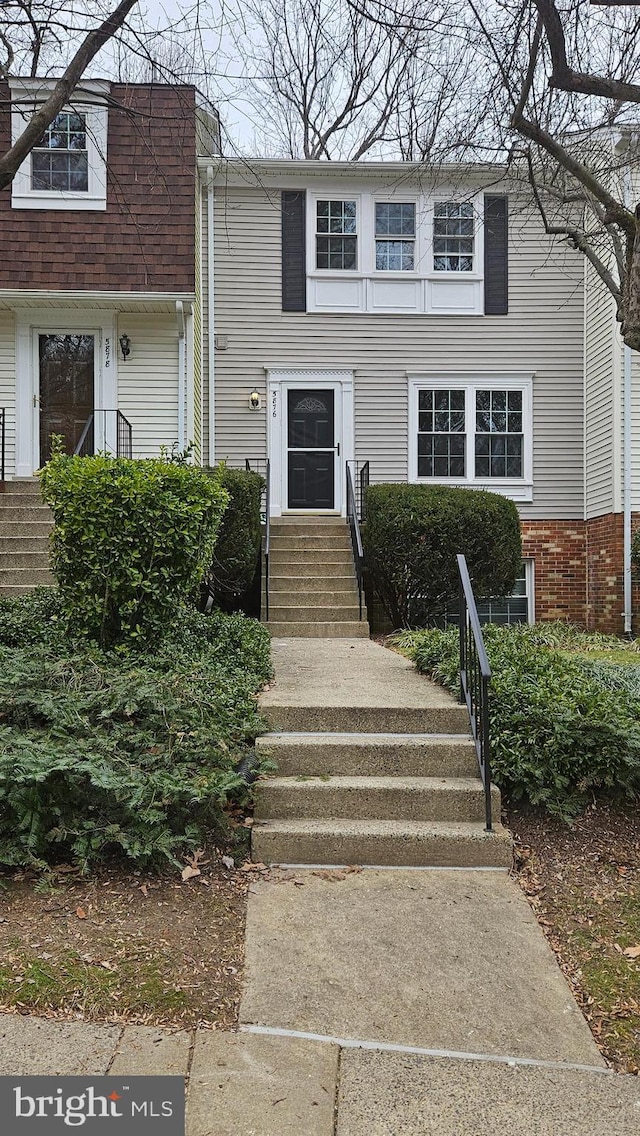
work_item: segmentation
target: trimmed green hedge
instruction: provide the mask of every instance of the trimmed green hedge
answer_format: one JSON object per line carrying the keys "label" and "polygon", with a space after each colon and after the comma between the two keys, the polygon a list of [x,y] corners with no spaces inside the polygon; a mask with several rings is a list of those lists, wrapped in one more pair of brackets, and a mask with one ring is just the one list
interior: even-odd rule
{"label": "trimmed green hedge", "polygon": [[[485,625],[483,635],[492,672],[490,728],[491,732],[493,779],[515,799],[524,799],[566,817],[577,814],[594,791],[609,790],[635,796],[640,790],[640,664],[622,666],[579,655],[588,637],[561,624],[537,627]],[[458,694],[458,632],[431,630],[398,636],[398,642],[413,657],[419,669]],[[602,650],[602,637],[597,637],[594,650]]]}
{"label": "trimmed green hedge", "polygon": [[217,605],[226,610],[233,609],[240,598],[248,592],[254,580],[261,548],[261,522],[260,509],[264,480],[257,472],[233,469],[223,463],[209,471],[229,495],[229,502],[224,515],[213,553],[213,558],[205,578],[205,587]]}
{"label": "trimmed green hedge", "polygon": [[44,499],[53,509],[55,524],[52,540],[52,564],[70,631],[97,640],[105,649],[122,642],[157,643],[175,618],[180,602],[199,585],[211,560],[216,537],[230,496],[218,481],[197,468],[161,460],[114,459],[101,455],[80,458],[56,454],[40,473]]}
{"label": "trimmed green hedge", "polygon": [[393,626],[397,628],[424,627],[446,611],[456,607],[458,592],[457,552],[465,554],[477,601],[510,594],[514,587],[522,557],[519,517],[514,503],[501,495],[480,491],[446,487],[402,484],[376,484],[368,487],[366,498],[366,522],[363,533],[365,559],[376,591]]}

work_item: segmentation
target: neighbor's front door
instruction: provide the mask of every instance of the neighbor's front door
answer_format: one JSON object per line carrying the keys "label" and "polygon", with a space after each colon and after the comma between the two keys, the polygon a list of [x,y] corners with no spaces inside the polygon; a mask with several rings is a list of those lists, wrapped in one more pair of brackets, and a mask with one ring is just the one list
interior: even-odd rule
{"label": "neighbor's front door", "polygon": [[79,441],[85,425],[94,408],[95,372],[95,334],[69,334],[41,333],[38,338],[39,382],[39,432],[40,466],[44,465],[49,458],[51,449],[51,435],[62,435],[65,451],[72,454]]}
{"label": "neighbor's front door", "polygon": [[289,389],[287,393],[287,507],[291,510],[335,510],[336,459],[339,454],[339,446],[336,442],[335,417],[335,389]]}

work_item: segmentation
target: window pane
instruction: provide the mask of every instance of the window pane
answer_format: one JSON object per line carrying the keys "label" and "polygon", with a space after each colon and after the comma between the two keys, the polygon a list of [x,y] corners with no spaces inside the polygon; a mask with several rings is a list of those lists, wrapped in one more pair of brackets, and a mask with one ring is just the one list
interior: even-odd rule
{"label": "window pane", "polygon": [[414,241],[386,241],[376,240],[376,270],[383,271],[412,271],[414,267]]}
{"label": "window pane", "polygon": [[452,272],[473,271],[474,232],[473,207],[470,203],[437,202],[434,206],[433,238],[434,270]]}
{"label": "window pane", "polygon": [[376,236],[406,235],[415,236],[415,205],[411,203],[375,203],[375,228]]}
{"label": "window pane", "polygon": [[419,390],[419,410],[432,410],[434,401],[434,391],[430,390]]}
{"label": "window pane", "polygon": [[316,267],[343,270],[355,269],[357,265],[357,237],[330,237],[316,236]]}

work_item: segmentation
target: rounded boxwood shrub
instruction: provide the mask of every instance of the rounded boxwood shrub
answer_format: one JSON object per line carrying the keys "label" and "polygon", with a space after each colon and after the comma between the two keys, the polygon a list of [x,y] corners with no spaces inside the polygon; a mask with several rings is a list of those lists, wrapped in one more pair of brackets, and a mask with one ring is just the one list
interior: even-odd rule
{"label": "rounded boxwood shrub", "polygon": [[394,628],[425,627],[445,611],[455,609],[458,595],[457,553],[465,554],[476,600],[507,595],[513,590],[522,557],[519,517],[514,503],[501,495],[478,490],[406,484],[376,484],[368,487],[366,499],[366,521],[363,534],[365,559],[375,589]]}
{"label": "rounded boxwood shrub", "polygon": [[228,493],[229,499],[214,548],[212,561],[205,575],[205,589],[218,606],[226,610],[235,608],[239,599],[249,591],[255,576],[261,545],[261,498],[264,486],[263,478],[257,472],[229,468],[224,462],[208,471]]}
{"label": "rounded boxwood shrub", "polygon": [[52,566],[59,588],[62,608],[71,632],[97,640],[104,649],[122,642],[157,643],[176,616],[179,603],[198,587],[212,558],[215,541],[229,496],[221,484],[198,468],[162,460],[113,459],[103,455],[76,458],[57,453],[40,473],[44,499],[52,507],[55,523],[52,539]]}

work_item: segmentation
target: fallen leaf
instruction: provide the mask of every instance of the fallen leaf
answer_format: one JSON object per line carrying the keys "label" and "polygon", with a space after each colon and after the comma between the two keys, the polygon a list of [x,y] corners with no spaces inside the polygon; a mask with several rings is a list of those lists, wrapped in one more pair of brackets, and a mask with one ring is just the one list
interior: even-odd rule
{"label": "fallen leaf", "polygon": [[182,880],[186,881],[190,879],[201,875],[200,868],[194,867],[187,865],[182,871],[181,876]]}
{"label": "fallen leaf", "polygon": [[81,907],[77,907],[76,910],[76,915],[79,919],[83,919],[87,918],[85,910]]}
{"label": "fallen leaf", "polygon": [[145,897],[146,898],[148,894],[148,888],[146,884],[142,884],[139,889],[140,891]]}
{"label": "fallen leaf", "polygon": [[640,958],[640,945],[635,945],[637,946],[628,947],[623,950],[623,954],[630,959],[635,959]]}

